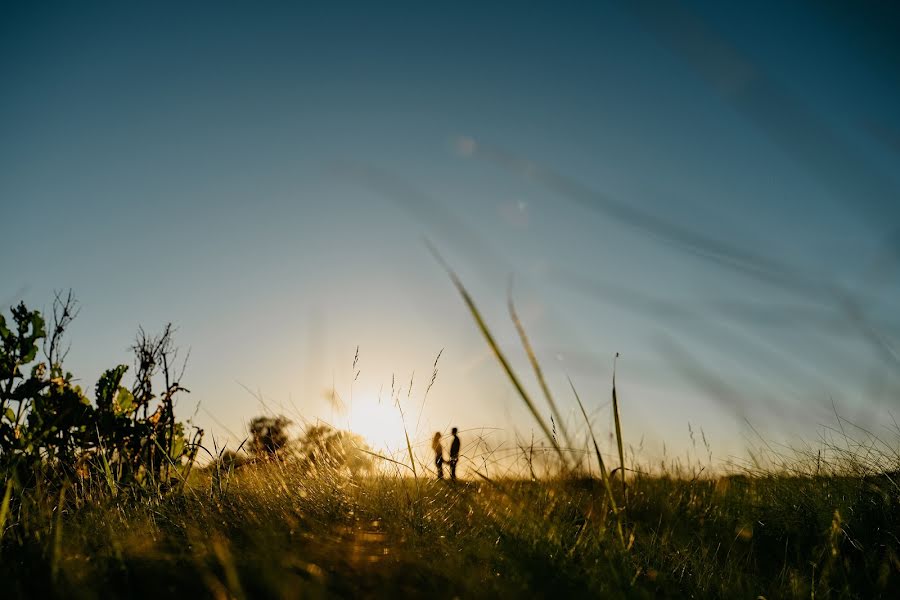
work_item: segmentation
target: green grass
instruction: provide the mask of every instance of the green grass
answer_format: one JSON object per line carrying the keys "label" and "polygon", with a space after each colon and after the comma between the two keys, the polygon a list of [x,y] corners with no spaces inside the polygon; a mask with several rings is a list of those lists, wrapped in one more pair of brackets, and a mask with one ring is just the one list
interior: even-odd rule
{"label": "green grass", "polygon": [[23,504],[1,544],[4,597],[146,597],[176,594],[189,597],[283,597],[425,595],[440,597],[602,596],[607,597],[893,597],[900,587],[900,493],[887,477],[841,477],[735,476],[713,479],[638,476],[630,478],[627,529],[635,537],[629,550],[620,545],[602,482],[588,479],[512,480],[450,483],[380,475],[355,477],[335,472],[309,474],[287,465],[265,464],[239,467],[227,492],[217,493],[210,472],[195,473],[184,491],[158,501],[126,501],[123,497],[79,505],[70,492]]}

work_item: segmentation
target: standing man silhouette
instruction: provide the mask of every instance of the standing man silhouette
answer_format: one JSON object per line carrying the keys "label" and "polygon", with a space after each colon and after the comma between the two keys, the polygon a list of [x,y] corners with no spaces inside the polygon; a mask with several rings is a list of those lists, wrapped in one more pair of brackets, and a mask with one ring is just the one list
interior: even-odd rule
{"label": "standing man silhouette", "polygon": [[450,456],[449,460],[451,480],[456,481],[456,467],[459,459],[460,445],[460,440],[457,434],[457,428],[453,426],[452,430],[453,440],[450,447]]}

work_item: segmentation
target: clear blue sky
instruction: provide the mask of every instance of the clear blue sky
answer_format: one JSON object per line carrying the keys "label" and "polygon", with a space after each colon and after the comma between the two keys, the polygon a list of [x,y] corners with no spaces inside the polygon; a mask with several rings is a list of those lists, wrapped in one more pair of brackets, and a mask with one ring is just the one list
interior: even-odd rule
{"label": "clear blue sky", "polygon": [[416,414],[438,350],[445,349],[418,435],[450,427],[501,427],[496,439],[533,428],[442,270],[421,242],[431,238],[467,283],[528,383],[533,381],[505,310],[509,274],[521,313],[562,405],[573,408],[564,376],[571,375],[603,430],[613,355],[621,351],[619,378],[627,434],[651,455],[688,446],[687,422],[708,432],[718,457],[742,452],[748,419],[773,439],[814,435],[836,404],[845,416],[871,426],[897,403],[897,263],[900,175],[900,50],[896,10],[880,3],[660,3],[511,6],[344,3],[145,3],[21,3],[5,3],[0,11],[0,197],[2,208],[0,300],[48,307],[54,289],[73,287],[84,308],[71,332],[70,368],[90,386],[103,369],[125,361],[138,324],[153,330],[172,320],[191,356],[181,410],[216,435],[237,432],[262,408],[239,384],[260,390],[273,409],[353,425],[353,414],[334,414],[323,394],[333,383],[349,401],[351,362],[359,345],[361,373],[352,390],[358,406],[389,394],[392,373],[404,388],[415,370],[409,413]]}

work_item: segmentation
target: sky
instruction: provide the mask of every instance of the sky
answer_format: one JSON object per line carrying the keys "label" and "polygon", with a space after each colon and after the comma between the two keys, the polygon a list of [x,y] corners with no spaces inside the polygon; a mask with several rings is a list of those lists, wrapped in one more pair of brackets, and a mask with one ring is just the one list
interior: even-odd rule
{"label": "sky", "polygon": [[[900,247],[900,47],[896,9],[879,2],[716,3],[640,1],[625,7],[615,3],[509,5],[393,3],[5,3],[0,10],[0,203],[3,219],[0,301],[48,309],[55,290],[74,289],[82,309],[70,332],[67,364],[88,390],[104,369],[130,361],[129,350],[139,326],[155,332],[171,321],[188,363],[179,410],[221,443],[242,439],[249,418],[265,411],[356,429],[376,447],[396,448],[403,440],[391,384],[416,441],[458,425],[473,457],[479,437],[500,454],[538,431],[426,241],[432,242],[471,292],[502,347],[536,399],[540,393],[506,309],[509,289],[570,428],[584,432],[566,377],[572,378],[599,432],[607,432],[614,355],[625,436],[648,460],[694,452],[691,433],[703,429],[718,460],[739,457],[760,440],[814,440],[839,415],[873,429],[888,423],[898,394],[897,252]],[[425,398],[438,353],[437,378]]]}

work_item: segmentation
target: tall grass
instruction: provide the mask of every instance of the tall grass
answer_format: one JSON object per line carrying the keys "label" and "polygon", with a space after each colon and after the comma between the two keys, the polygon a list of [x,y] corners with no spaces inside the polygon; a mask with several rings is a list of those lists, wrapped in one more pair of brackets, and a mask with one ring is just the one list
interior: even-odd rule
{"label": "tall grass", "polygon": [[[152,596],[251,597],[430,595],[438,597],[795,597],[894,598],[900,582],[897,504],[900,494],[887,477],[829,476],[790,476],[777,471],[747,471],[717,478],[685,478],[638,469],[629,480],[630,501],[627,526],[635,538],[626,553],[619,538],[606,536],[604,505],[620,499],[604,482],[572,477],[533,481],[493,477],[491,482],[462,482],[455,486],[434,480],[395,477],[384,471],[356,478],[338,470],[318,470],[315,477],[295,463],[268,462],[236,468],[228,488],[212,496],[213,470],[195,471],[183,492],[151,503],[117,498],[79,500],[71,490],[24,498],[3,539],[0,573],[5,582],[4,597],[148,597]],[[826,456],[837,469],[840,453]]]}
{"label": "tall grass", "polygon": [[524,350],[528,358],[547,403],[561,430],[568,449],[575,447],[565,422],[559,410],[547,383],[542,369],[528,337],[528,336],[515,308],[512,296],[512,290],[510,285],[508,296],[508,308],[511,319],[517,331]]}
{"label": "tall grass", "polygon": [[622,516],[619,512],[608,473],[590,421],[575,387],[570,378],[569,380],[570,386],[583,416],[593,445],[602,481],[612,510],[616,517],[616,526],[618,535],[623,546],[625,545],[625,540],[622,522]]}
{"label": "tall grass", "polygon": [[612,404],[614,420],[616,442],[620,463],[622,487],[623,508],[627,510],[627,488],[625,476],[626,468],[624,454],[624,444],[622,434],[621,422],[616,385],[615,360],[616,362],[620,354],[616,353],[614,364],[612,379]]}
{"label": "tall grass", "polygon": [[516,390],[518,394],[545,436],[550,442],[562,465],[568,465],[568,459],[563,452],[556,438],[540,413],[502,351],[473,300],[457,275],[436,249],[430,242],[426,242],[431,252],[447,273],[466,305],[493,353]]}
{"label": "tall grass", "polygon": [[[588,416],[573,384],[569,379],[573,394],[585,420],[599,466],[602,484],[614,516],[617,534],[626,551],[632,550],[638,525],[634,524],[626,544],[625,529],[629,500],[621,416],[616,383],[616,363],[620,354],[616,353],[613,367],[611,397],[616,445],[620,467],[608,474]],[[842,419],[838,417],[840,432],[847,444],[846,449],[837,448],[832,444],[830,449],[843,459],[843,465],[830,475],[839,482],[848,477],[854,482],[861,476],[875,476],[889,482],[895,494],[900,488],[890,472],[900,468],[900,454],[868,431],[869,437],[885,448],[875,450],[877,468],[862,472],[858,461],[861,455],[864,463],[872,460],[874,444],[867,446],[851,440],[844,429]],[[430,243],[429,248],[445,269],[464,301],[491,349],[522,400],[548,439],[555,441],[531,399],[505,357],[471,296],[459,278]],[[848,532],[840,510],[835,508],[832,515],[828,542],[832,556],[816,576],[817,562],[812,562],[812,571],[808,588],[802,584],[803,578],[791,572],[790,587],[793,596],[802,590],[813,597],[826,579],[826,573],[835,568],[834,557],[840,554],[840,534],[846,537],[853,549],[862,550],[863,546],[853,539]],[[553,415],[564,426],[557,407],[525,330],[515,310],[510,293],[508,304],[510,315],[527,356]],[[894,536],[890,551],[878,555],[879,567],[878,590],[886,589],[888,580],[895,586],[899,585],[900,559],[897,548],[900,544],[900,540]],[[760,464],[750,475],[778,482],[772,487],[799,490],[805,487],[805,481],[794,481],[790,476],[791,466],[784,460],[780,470],[772,472],[761,471]],[[621,489],[621,510],[617,505],[612,486],[612,476],[616,470],[620,471]],[[658,551],[662,544],[658,528],[651,537],[651,547],[642,550],[652,553]],[[751,539],[753,535],[745,524],[737,528],[735,540]],[[819,449],[816,459],[816,478],[821,471],[822,453]],[[783,585],[787,566],[787,555],[781,572]],[[633,585],[643,570],[639,568],[630,581]],[[883,503],[885,507],[892,502],[889,495],[883,495]],[[716,490],[720,481],[730,483],[729,478],[711,482]],[[688,483],[691,487],[698,484],[698,474]],[[707,548],[701,548],[701,557],[708,558]],[[789,548],[790,538],[785,536],[785,552]],[[827,510],[818,509],[817,515],[829,514]],[[654,569],[646,572],[656,577],[658,572]],[[874,486],[878,493],[883,493],[881,486]],[[827,592],[832,591],[827,582],[824,587]],[[844,586],[845,592],[853,592],[852,588]],[[734,546],[733,542],[728,552],[729,557]],[[764,521],[758,520],[759,525],[764,526]],[[561,455],[562,465],[567,464]],[[652,480],[655,485],[661,479]],[[845,557],[845,568],[849,561]],[[792,460],[798,460],[795,453]],[[675,489],[683,486],[676,484]],[[711,576],[708,585],[712,585]]]}
{"label": "tall grass", "polygon": [[[469,309],[490,347],[514,386],[519,396],[546,435],[554,444],[564,467],[568,467],[569,461],[562,453],[555,436],[549,432],[546,424],[498,346],[483,317],[462,282],[435,248],[429,243],[429,249],[445,269]],[[508,297],[508,309],[521,342],[551,411],[555,417],[570,449],[574,447],[558,408],[544,376],[542,369],[523,325],[515,309],[510,286]],[[615,435],[620,463],[623,509],[627,506],[627,494],[625,474],[624,444],[615,378],[615,363],[619,356],[617,352],[614,361],[611,397],[615,427]],[[602,479],[607,487],[610,487],[610,478],[607,472],[589,420],[574,385],[569,381],[573,392],[587,423],[597,456]],[[621,525],[610,488],[609,498],[617,515],[617,524],[621,535]]]}

